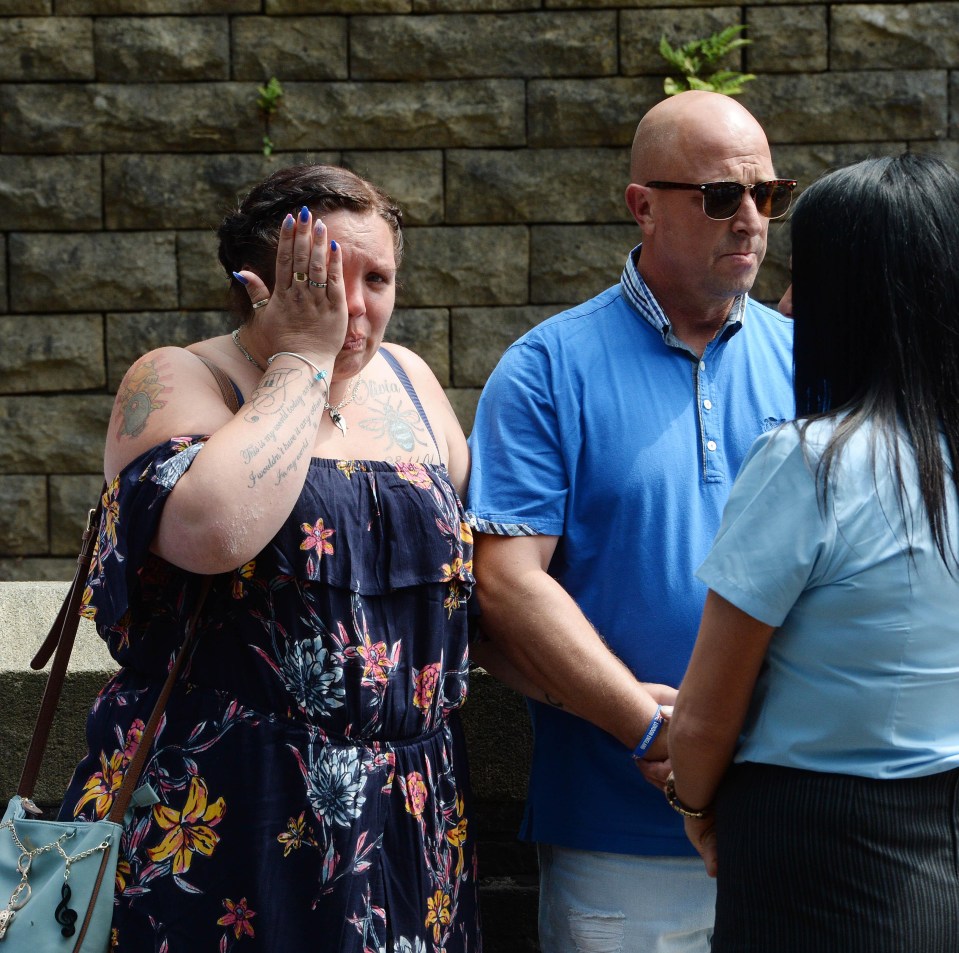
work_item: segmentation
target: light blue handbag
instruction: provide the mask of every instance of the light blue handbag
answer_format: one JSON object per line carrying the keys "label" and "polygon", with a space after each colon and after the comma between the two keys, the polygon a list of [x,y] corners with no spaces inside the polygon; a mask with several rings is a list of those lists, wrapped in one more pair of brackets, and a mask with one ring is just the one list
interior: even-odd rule
{"label": "light blue handbag", "polygon": [[90,512],[75,577],[50,632],[30,666],[40,670],[53,654],[53,661],[18,789],[0,821],[0,952],[5,953],[105,953],[109,945],[114,901],[114,884],[120,843],[130,807],[145,806],[158,800],[149,785],[137,786],[165,706],[193,640],[197,621],[211,581],[204,576],[185,635],[136,750],[126,767],[122,784],[114,796],[107,818],[93,822],[81,820],[62,821],[46,820],[31,800],[79,623],[79,610],[102,508],[102,504]]}
{"label": "light blue handbag", "polygon": [[105,951],[108,945],[113,908],[113,887],[122,825],[109,820],[61,822],[40,819],[31,815],[32,803],[17,795],[10,800],[0,826],[0,901],[6,900],[6,907],[0,911],[0,936],[4,953],[46,953],[50,951]]}

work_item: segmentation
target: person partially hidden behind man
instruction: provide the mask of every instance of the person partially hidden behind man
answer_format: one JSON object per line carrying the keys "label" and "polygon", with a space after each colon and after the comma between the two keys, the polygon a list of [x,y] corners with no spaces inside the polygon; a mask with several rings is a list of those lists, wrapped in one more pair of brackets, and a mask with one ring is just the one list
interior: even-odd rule
{"label": "person partially hidden behind man", "polygon": [[769,220],[786,214],[796,182],[776,177],[763,128],[738,102],[719,94],[693,91],[659,102],[636,128],[625,202],[643,232],[643,243],[630,253],[619,282],[592,299],[543,323],[509,347],[483,391],[470,443],[473,457],[468,507],[476,534],[475,566],[484,637],[493,641],[540,694],[531,704],[535,743],[523,837],[540,845],[540,942],[544,953],[606,952],[681,953],[709,950],[715,891],[664,796],[667,716],[695,640],[707,588],[693,577],[713,540],[731,484],[757,435],[794,415],[790,321],[747,297],[765,253]]}

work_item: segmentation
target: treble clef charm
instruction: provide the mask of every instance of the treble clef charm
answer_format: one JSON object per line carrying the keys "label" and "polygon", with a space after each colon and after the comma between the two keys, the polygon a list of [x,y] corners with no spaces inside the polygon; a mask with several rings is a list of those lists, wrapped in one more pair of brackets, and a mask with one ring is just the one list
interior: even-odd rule
{"label": "treble clef charm", "polygon": [[71,898],[71,890],[67,882],[64,882],[61,890],[62,902],[56,907],[55,914],[55,919],[62,926],[61,933],[66,938],[71,937],[75,932],[75,925],[78,915],[76,911],[68,907],[68,903]]}

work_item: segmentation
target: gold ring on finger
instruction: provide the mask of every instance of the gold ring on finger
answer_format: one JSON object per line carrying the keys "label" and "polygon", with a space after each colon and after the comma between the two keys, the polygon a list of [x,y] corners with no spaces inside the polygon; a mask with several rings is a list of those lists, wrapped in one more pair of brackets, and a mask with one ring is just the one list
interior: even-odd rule
{"label": "gold ring on finger", "polygon": [[252,303],[252,308],[255,310],[265,307],[269,303],[270,297],[263,299]]}
{"label": "gold ring on finger", "polygon": [[309,279],[309,285],[313,287],[319,288],[323,288],[327,287],[327,282],[319,282]]}
{"label": "gold ring on finger", "polygon": [[307,273],[301,272],[293,272],[293,280],[299,282],[304,282],[308,280],[308,276]]}

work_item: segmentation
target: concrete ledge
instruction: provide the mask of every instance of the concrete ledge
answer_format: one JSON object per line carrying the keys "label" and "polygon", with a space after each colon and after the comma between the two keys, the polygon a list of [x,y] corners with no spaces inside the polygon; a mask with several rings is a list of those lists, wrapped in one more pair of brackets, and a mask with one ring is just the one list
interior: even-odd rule
{"label": "concrete ledge", "polygon": [[[0,640],[0,749],[5,754],[0,760],[0,795],[7,797],[16,790],[49,669],[36,672],[30,668],[30,661],[46,636],[67,591],[68,584],[60,582],[0,582],[0,616],[3,620],[3,636]],[[35,797],[43,805],[57,805],[76,764],[85,751],[84,728],[86,713],[94,697],[116,666],[91,623],[81,619],[58,713],[54,723]]]}
{"label": "concrete ledge", "polygon": [[[68,584],[64,582],[38,582],[0,582],[0,616],[3,620],[3,637],[0,641],[0,672],[21,671],[33,673],[29,666],[30,661],[45,637],[67,592]],[[117,667],[91,622],[81,618],[76,642],[70,664],[70,672],[94,671],[99,672],[113,672]]]}

